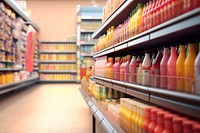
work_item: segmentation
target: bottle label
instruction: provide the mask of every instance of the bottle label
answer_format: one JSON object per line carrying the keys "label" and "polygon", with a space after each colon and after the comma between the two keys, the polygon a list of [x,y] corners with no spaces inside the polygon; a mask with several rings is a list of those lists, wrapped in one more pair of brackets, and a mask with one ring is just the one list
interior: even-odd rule
{"label": "bottle label", "polygon": [[150,85],[150,70],[142,70],[142,85],[146,85],[146,86]]}

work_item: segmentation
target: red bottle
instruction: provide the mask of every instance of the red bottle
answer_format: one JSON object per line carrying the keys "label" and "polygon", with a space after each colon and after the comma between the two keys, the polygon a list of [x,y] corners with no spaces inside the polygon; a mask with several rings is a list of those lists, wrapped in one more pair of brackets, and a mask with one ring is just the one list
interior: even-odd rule
{"label": "red bottle", "polygon": [[116,60],[117,64],[116,62],[115,69],[115,80],[120,80],[120,64],[121,66],[120,61],[120,57],[117,57]]}
{"label": "red bottle", "polygon": [[167,64],[169,57],[169,55],[168,48],[164,48],[163,58],[162,59],[160,65],[160,77],[161,75],[160,80],[160,88],[167,88],[167,76],[166,78],[167,74]]}
{"label": "red bottle", "polygon": [[162,133],[173,133],[173,125],[172,121],[173,115],[169,114],[165,114],[164,117],[164,128],[165,128]]}
{"label": "red bottle", "polygon": [[183,133],[192,133],[193,123],[192,121],[188,120],[184,120],[183,123]]}
{"label": "red bottle", "polygon": [[124,71],[125,73],[124,68],[124,64],[126,60],[126,57],[123,57],[122,60],[122,62],[120,66],[120,81],[124,81]]}
{"label": "red bottle", "polygon": [[162,133],[164,129],[164,116],[165,112],[164,111],[160,111],[158,112],[157,113],[157,124],[158,124],[155,128],[154,133]]}
{"label": "red bottle", "polygon": [[159,111],[159,109],[157,108],[152,108],[151,111],[151,121],[148,127],[149,133],[154,133],[154,130],[157,125],[157,111]]}
{"label": "red bottle", "polygon": [[124,80],[125,82],[129,82],[129,78],[130,74],[129,71],[129,67],[131,59],[131,55],[127,55],[126,61],[124,65]]}
{"label": "red bottle", "polygon": [[132,56],[132,57],[129,67],[129,71],[130,75],[129,80],[130,83],[136,83],[136,56]]}
{"label": "red bottle", "polygon": [[176,77],[175,79],[176,75],[176,64],[177,58],[176,47],[171,47],[171,54],[167,64],[167,69],[168,83],[168,89],[171,90],[176,90],[177,86],[176,88]]}
{"label": "red bottle", "polygon": [[144,112],[145,116],[144,114],[145,117],[143,125],[144,129],[145,132],[148,133],[149,132],[149,128],[148,127],[151,122],[151,109],[154,107],[147,107],[145,110],[145,114]]}
{"label": "red bottle", "polygon": [[117,62],[117,57],[115,57],[115,63],[113,65],[113,74],[112,72],[113,76],[113,79],[115,79],[115,75],[116,71],[115,69]]}
{"label": "red bottle", "polygon": [[197,123],[193,125],[193,133],[200,133],[200,123]]}
{"label": "red bottle", "polygon": [[155,59],[152,61],[151,74],[152,75],[151,78],[151,86],[159,88],[160,86],[160,76],[159,78],[160,72],[160,63],[162,59],[163,55],[160,50],[159,50],[157,55]]}
{"label": "red bottle", "polygon": [[174,117],[173,120],[173,132],[176,133],[183,133],[183,128],[182,123],[184,119],[180,117]]}

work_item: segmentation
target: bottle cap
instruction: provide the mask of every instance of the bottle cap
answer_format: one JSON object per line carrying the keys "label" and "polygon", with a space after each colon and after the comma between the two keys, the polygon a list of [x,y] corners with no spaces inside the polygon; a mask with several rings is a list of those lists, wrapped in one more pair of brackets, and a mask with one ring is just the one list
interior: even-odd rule
{"label": "bottle cap", "polygon": [[196,133],[200,133],[200,123],[197,123],[193,125],[193,132]]}
{"label": "bottle cap", "polygon": [[173,115],[167,113],[167,114],[164,115],[164,124],[165,128],[172,128],[173,124],[172,126],[172,121]]}

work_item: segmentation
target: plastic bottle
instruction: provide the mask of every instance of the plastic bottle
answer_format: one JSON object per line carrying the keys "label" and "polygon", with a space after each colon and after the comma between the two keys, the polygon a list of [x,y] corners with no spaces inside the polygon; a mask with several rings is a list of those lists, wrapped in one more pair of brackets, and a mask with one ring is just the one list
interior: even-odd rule
{"label": "plastic bottle", "polygon": [[160,86],[160,76],[159,78],[160,72],[160,63],[162,59],[163,55],[160,50],[159,50],[156,57],[152,62],[151,73],[151,86],[159,88]]}
{"label": "plastic bottle", "polygon": [[144,118],[145,110],[147,106],[145,105],[141,105],[140,117],[139,122],[139,133],[143,133],[144,131],[144,127],[143,126],[144,122]]}
{"label": "plastic bottle", "polygon": [[196,124],[194,125],[193,126],[193,133],[200,133],[200,124]]}
{"label": "plastic bottle", "polygon": [[157,112],[157,126],[155,128],[154,133],[162,133],[164,129],[164,116],[165,112],[161,111]]}
{"label": "plastic bottle", "polygon": [[135,129],[135,122],[134,124],[135,120],[137,114],[136,109],[137,105],[136,107],[136,101],[133,101],[132,104],[132,128],[131,132],[133,133]]}
{"label": "plastic bottle", "polygon": [[134,121],[134,132],[137,133],[139,128],[137,127],[139,127],[138,122],[140,118],[140,103],[136,104],[135,108],[136,106],[136,115]]}
{"label": "plastic bottle", "polygon": [[176,47],[171,47],[171,52],[170,57],[167,64],[167,69],[168,83],[168,89],[171,90],[176,90],[177,86],[176,88],[176,64],[177,58]]}
{"label": "plastic bottle", "polygon": [[135,83],[136,81],[136,56],[132,56],[132,57],[129,67],[129,71],[130,75],[129,80],[130,83]]}
{"label": "plastic bottle", "polygon": [[183,123],[183,133],[192,133],[193,132],[192,128],[193,124],[193,122],[189,120],[184,120]]}
{"label": "plastic bottle", "polygon": [[129,67],[131,59],[131,55],[127,55],[127,57],[126,61],[124,65],[124,80],[125,82],[129,82],[129,78],[130,74],[129,71]]}
{"label": "plastic bottle", "polygon": [[196,56],[196,52],[195,48],[196,48],[194,43],[190,43],[188,47],[188,54],[184,63],[184,74],[186,79],[185,80],[185,92],[189,93],[193,93],[194,92],[194,88],[193,84],[194,80],[194,64]]}
{"label": "plastic bottle", "polygon": [[132,129],[132,109],[131,104],[132,106],[131,101],[131,100],[126,101],[128,102],[128,108],[127,112],[126,116],[127,114],[128,126],[128,132],[130,133]]}
{"label": "plastic bottle", "polygon": [[115,78],[116,69],[115,69],[117,62],[117,57],[113,58],[115,59],[115,63],[113,65],[113,73],[112,74],[114,80]]}
{"label": "plastic bottle", "polygon": [[124,81],[124,73],[125,73],[124,69],[124,65],[126,61],[126,57],[123,57],[122,62],[120,68],[120,81]]}
{"label": "plastic bottle", "polygon": [[142,84],[142,63],[140,63],[138,68],[136,68],[137,73],[136,78],[137,85],[138,84]]}
{"label": "plastic bottle", "polygon": [[173,133],[182,133],[183,132],[183,128],[182,124],[183,118],[176,116],[178,117],[174,117],[173,120]]}
{"label": "plastic bottle", "polygon": [[195,94],[200,95],[200,42],[199,45],[199,51],[198,55],[195,60],[194,70],[195,78]]}
{"label": "plastic bottle", "polygon": [[143,128],[144,126],[144,132],[147,133],[149,132],[149,128],[148,127],[151,122],[151,111],[152,107],[148,107],[145,109],[144,118]]}
{"label": "plastic bottle", "polygon": [[176,69],[177,83],[177,91],[184,91],[184,87],[185,89],[184,84],[185,84],[184,81],[184,64],[186,57],[185,47],[184,45],[180,45],[179,47],[179,51],[180,51],[179,55],[177,59],[176,65]]}
{"label": "plastic bottle", "polygon": [[154,130],[157,125],[157,114],[156,116],[158,109],[159,108],[152,108],[151,111],[151,122],[150,122],[148,127],[149,133],[154,133]]}
{"label": "plastic bottle", "polygon": [[142,85],[146,85],[146,86],[150,85],[150,77],[151,63],[150,54],[149,53],[145,53],[145,57],[142,64]]}
{"label": "plastic bottle", "polygon": [[164,48],[163,57],[160,64],[160,77],[161,75],[160,80],[160,87],[163,88],[167,88],[167,76],[166,78],[167,74],[167,64],[169,57],[169,53],[168,48]]}
{"label": "plastic bottle", "polygon": [[169,114],[165,114],[164,117],[164,128],[165,128],[163,132],[161,133],[173,133],[173,125],[172,121],[173,115]]}

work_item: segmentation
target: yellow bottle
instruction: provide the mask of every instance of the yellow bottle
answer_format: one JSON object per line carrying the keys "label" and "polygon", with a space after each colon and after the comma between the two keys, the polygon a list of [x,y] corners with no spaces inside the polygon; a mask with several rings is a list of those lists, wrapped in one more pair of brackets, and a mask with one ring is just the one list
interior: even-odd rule
{"label": "yellow bottle", "polygon": [[123,124],[124,126],[123,121],[124,107],[125,109],[124,104],[124,98],[120,98],[120,108],[119,113],[120,117],[119,122],[120,125],[123,129]]}
{"label": "yellow bottle", "polygon": [[143,127],[144,120],[144,116],[146,105],[142,105],[140,106],[141,108],[140,113],[140,117],[138,125],[139,125],[139,129],[138,133],[143,133],[144,132]]}
{"label": "yellow bottle", "polygon": [[192,43],[188,45],[188,54],[184,63],[184,68],[185,84],[185,92],[189,93],[193,93],[194,91],[194,84],[193,86],[194,78],[194,62],[197,54],[195,48],[195,44]]}
{"label": "yellow bottle", "polygon": [[134,133],[135,127],[135,122],[134,124],[137,113],[136,115],[136,102],[134,100],[132,103],[132,120],[131,118],[132,126],[132,131],[131,129],[132,133]]}
{"label": "yellow bottle", "polygon": [[134,133],[138,133],[139,129],[138,131],[139,127],[139,123],[140,115],[140,104],[138,104],[136,108],[136,115],[134,123],[135,123],[134,132]]}
{"label": "yellow bottle", "polygon": [[176,69],[177,83],[177,91],[184,91],[185,86],[184,79],[184,64],[186,57],[185,47],[184,45],[180,45],[179,48],[180,53],[177,60],[176,65]]}
{"label": "yellow bottle", "polygon": [[128,103],[127,116],[127,121],[128,121],[127,125],[128,133],[131,133],[132,127],[132,113],[131,104],[132,106],[131,101],[133,100],[128,100],[127,103]]}
{"label": "yellow bottle", "polygon": [[140,2],[138,5],[137,16],[137,21],[136,19],[137,23],[136,30],[136,34],[138,34],[142,32],[142,16],[143,10],[143,6]]}

